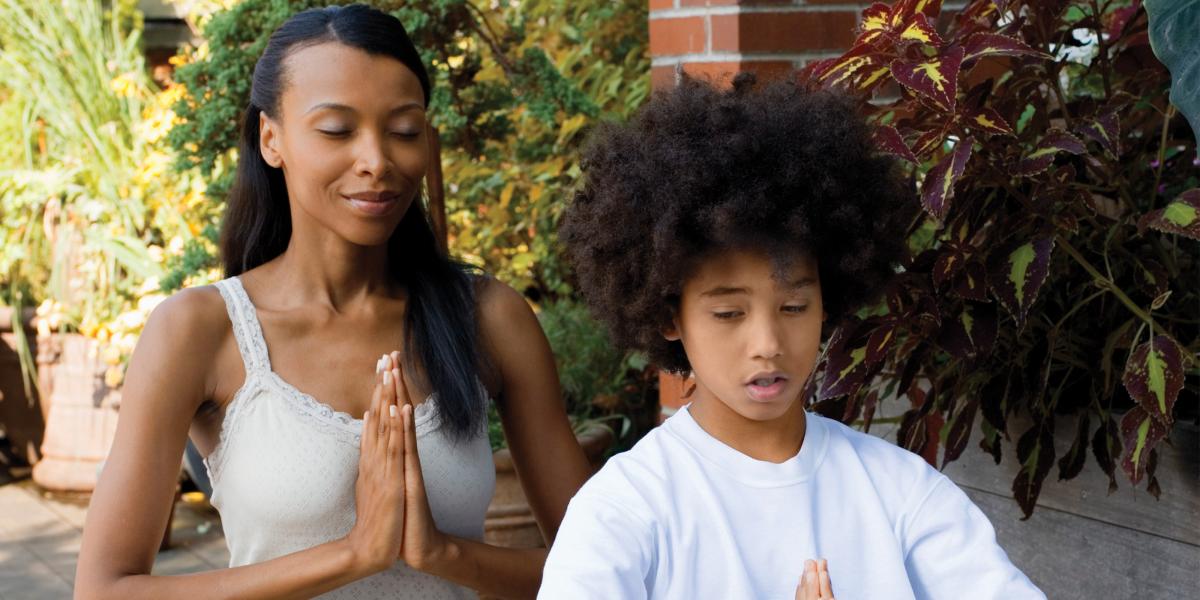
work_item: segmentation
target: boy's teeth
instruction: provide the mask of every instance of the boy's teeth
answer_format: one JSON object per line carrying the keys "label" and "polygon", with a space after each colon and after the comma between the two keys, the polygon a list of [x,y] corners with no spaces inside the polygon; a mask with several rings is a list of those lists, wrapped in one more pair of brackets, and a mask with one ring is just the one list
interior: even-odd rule
{"label": "boy's teeth", "polygon": [[774,383],[774,379],[759,379],[755,380],[755,384],[759,386],[764,386],[762,387],[768,386]]}

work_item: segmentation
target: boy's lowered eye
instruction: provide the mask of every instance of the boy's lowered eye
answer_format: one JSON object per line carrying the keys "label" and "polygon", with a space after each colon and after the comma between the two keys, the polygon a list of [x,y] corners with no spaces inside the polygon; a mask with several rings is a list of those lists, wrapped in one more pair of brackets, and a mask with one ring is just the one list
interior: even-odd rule
{"label": "boy's lowered eye", "polygon": [[808,304],[788,304],[783,306],[781,310],[786,313],[790,313],[797,314],[804,313],[808,308]]}
{"label": "boy's lowered eye", "polygon": [[736,319],[744,314],[741,310],[719,310],[712,313],[714,318],[718,320],[725,321]]}

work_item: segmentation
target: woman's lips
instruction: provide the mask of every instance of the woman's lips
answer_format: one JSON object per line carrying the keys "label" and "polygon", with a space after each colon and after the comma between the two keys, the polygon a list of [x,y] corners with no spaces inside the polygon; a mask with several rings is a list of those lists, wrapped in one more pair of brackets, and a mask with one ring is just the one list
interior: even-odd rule
{"label": "woman's lips", "polygon": [[771,384],[763,385],[758,381],[753,381],[745,386],[749,396],[752,400],[762,402],[772,401],[778,398],[786,388],[788,380],[785,378],[774,378]]}
{"label": "woman's lips", "polygon": [[380,216],[385,215],[390,212],[397,203],[398,196],[392,194],[387,195],[357,195],[344,197],[351,206],[356,210],[368,216]]}

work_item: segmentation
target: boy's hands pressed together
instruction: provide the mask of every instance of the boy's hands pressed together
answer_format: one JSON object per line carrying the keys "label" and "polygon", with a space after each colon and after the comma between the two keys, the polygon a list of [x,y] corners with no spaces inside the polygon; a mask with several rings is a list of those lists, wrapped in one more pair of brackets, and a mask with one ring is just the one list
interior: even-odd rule
{"label": "boy's hands pressed together", "polygon": [[835,600],[831,588],[831,583],[825,558],[818,561],[806,560],[805,567],[801,580],[796,590],[795,600]]}

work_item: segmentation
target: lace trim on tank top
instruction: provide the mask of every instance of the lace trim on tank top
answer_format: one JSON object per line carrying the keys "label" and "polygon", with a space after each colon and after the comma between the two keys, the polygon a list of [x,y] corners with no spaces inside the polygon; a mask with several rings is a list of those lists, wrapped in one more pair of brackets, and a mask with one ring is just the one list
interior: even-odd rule
{"label": "lace trim on tank top", "polygon": [[[228,442],[239,430],[241,421],[238,417],[246,398],[263,389],[279,394],[284,398],[283,404],[300,417],[319,425],[337,439],[356,448],[360,445],[362,421],[342,411],[337,411],[289,383],[272,370],[267,347],[256,310],[238,277],[232,277],[215,283],[226,305],[239,351],[243,359],[246,375],[244,383],[227,406],[216,446],[205,460],[211,479],[216,480],[224,462],[224,450]],[[432,394],[414,408],[415,427],[418,438],[437,428],[434,406],[436,395]]]}

